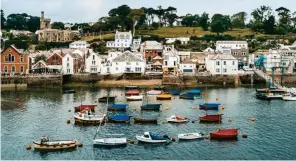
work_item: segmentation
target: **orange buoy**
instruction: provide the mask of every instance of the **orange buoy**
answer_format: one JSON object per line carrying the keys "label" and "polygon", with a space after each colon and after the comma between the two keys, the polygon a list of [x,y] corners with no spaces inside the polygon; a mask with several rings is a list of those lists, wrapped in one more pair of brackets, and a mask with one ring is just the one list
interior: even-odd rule
{"label": "orange buoy", "polygon": [[67,120],[66,123],[68,124],[72,121],[69,120]]}
{"label": "orange buoy", "polygon": [[136,142],[132,139],[131,139],[128,141],[132,144],[134,144]]}
{"label": "orange buoy", "polygon": [[218,99],[220,98],[216,97],[216,101],[220,100]]}
{"label": "orange buoy", "polygon": [[245,133],[243,134],[242,135],[243,138],[247,138],[249,136]]}
{"label": "orange buoy", "polygon": [[251,118],[251,122],[252,120],[254,123],[255,119],[256,118]]}
{"label": "orange buoy", "polygon": [[208,139],[210,138],[210,137],[208,135],[203,138]]}
{"label": "orange buoy", "polygon": [[232,122],[232,119],[230,118],[229,117],[228,122]]}
{"label": "orange buoy", "polygon": [[31,148],[31,145],[27,145],[26,148],[28,150],[32,149]]}

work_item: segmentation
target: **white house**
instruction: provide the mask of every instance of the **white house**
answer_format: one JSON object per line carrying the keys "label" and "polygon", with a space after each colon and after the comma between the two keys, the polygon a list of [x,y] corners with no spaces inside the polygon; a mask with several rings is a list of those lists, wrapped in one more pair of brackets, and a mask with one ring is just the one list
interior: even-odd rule
{"label": "white house", "polygon": [[196,72],[196,63],[190,60],[184,60],[184,61],[180,63],[179,68],[180,72],[183,73],[191,73],[191,74]]}
{"label": "white house", "polygon": [[74,59],[71,54],[67,54],[63,57],[62,62],[62,71],[63,75],[73,75],[74,73]]}
{"label": "white house", "polygon": [[215,53],[215,50],[210,47],[209,47],[204,50],[202,51],[205,53]]}
{"label": "white house", "polygon": [[85,41],[76,41],[69,44],[69,46],[70,49],[76,49],[83,48],[87,48],[91,45],[87,42]]}
{"label": "white house", "polygon": [[137,51],[140,47],[141,43],[141,39],[140,38],[138,39],[133,39],[133,43],[132,48],[133,51]]}
{"label": "white house", "polygon": [[191,53],[190,51],[186,52],[188,51],[178,51],[178,55],[180,59],[181,62],[185,60],[190,59]]}
{"label": "white house", "polygon": [[219,52],[225,53],[230,49],[248,49],[248,43],[245,41],[217,41],[216,44],[216,51],[221,51]]}
{"label": "white house", "polygon": [[85,72],[92,73],[98,73],[100,72],[102,59],[101,58],[98,54],[99,53],[91,52],[88,54],[87,55],[85,62]]}
{"label": "white house", "polygon": [[162,67],[164,72],[166,73],[170,73],[173,72],[175,76],[176,74],[177,76],[177,72],[180,61],[180,59],[178,55],[178,51],[176,49],[175,50],[173,45],[169,46],[164,46],[163,55],[163,63]]}
{"label": "white house", "polygon": [[208,71],[212,74],[214,75],[218,74],[225,75],[234,75],[238,74],[238,60],[234,57],[232,55],[224,54],[217,54],[213,55],[209,55],[207,56],[205,61],[207,70]]}
{"label": "white house", "polygon": [[166,39],[166,43],[171,44],[169,43],[173,43],[177,40],[178,40],[182,43],[180,44],[189,44],[187,43],[191,40],[190,39],[189,37],[181,37],[177,38],[164,38]]}
{"label": "white house", "polygon": [[127,32],[120,32],[116,31],[115,36],[115,41],[107,41],[106,46],[109,48],[127,48],[132,47],[132,43],[133,39],[131,31]]}
{"label": "white house", "polygon": [[129,51],[125,51],[125,52],[113,59],[109,62],[103,65],[101,74],[114,74],[133,73],[144,73],[145,71],[145,64],[146,64],[142,54],[135,54]]}

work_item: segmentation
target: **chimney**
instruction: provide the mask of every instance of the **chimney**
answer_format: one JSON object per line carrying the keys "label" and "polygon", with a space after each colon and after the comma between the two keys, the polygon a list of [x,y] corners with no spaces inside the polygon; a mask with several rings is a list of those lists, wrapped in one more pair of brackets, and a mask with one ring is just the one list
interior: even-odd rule
{"label": "chimney", "polygon": [[44,19],[44,11],[41,11],[41,17],[39,18]]}

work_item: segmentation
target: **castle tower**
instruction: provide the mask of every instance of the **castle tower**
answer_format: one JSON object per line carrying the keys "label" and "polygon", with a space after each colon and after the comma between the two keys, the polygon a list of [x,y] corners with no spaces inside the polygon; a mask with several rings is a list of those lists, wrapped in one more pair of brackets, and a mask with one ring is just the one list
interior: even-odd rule
{"label": "castle tower", "polygon": [[47,29],[51,28],[51,24],[50,23],[51,19],[47,18],[44,18],[44,11],[41,11],[40,24],[40,30]]}

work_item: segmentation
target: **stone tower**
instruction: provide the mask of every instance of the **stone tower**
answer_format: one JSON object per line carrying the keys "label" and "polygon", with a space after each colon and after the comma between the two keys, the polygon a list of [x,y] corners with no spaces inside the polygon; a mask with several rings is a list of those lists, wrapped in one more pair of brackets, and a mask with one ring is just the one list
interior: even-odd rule
{"label": "stone tower", "polygon": [[47,29],[51,28],[51,23],[50,25],[51,19],[47,18],[44,18],[44,11],[41,11],[40,24],[40,30]]}

